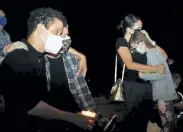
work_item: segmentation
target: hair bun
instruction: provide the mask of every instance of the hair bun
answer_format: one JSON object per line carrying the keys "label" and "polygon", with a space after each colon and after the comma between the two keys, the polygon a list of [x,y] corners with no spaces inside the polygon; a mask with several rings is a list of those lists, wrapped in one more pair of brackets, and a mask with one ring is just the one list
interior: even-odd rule
{"label": "hair bun", "polygon": [[119,30],[123,29],[123,21],[122,19],[119,25],[117,25],[117,29]]}

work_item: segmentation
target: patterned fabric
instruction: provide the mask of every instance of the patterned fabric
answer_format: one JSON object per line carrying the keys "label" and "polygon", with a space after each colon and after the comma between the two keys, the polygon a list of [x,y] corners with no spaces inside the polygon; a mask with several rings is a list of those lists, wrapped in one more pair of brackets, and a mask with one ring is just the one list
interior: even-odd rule
{"label": "patterned fabric", "polygon": [[[75,99],[76,102],[82,110],[85,110],[96,111],[96,104],[95,104],[91,95],[91,93],[86,82],[82,73],[78,76],[76,76],[76,74],[78,70],[78,60],[76,56],[72,54],[68,53],[64,54],[62,54],[62,56],[66,73],[68,80],[69,87],[70,91]],[[46,55],[45,56],[46,67],[47,83],[47,87],[49,91],[50,89],[50,64]]]}
{"label": "patterned fabric", "polygon": [[169,132],[169,126],[171,123],[174,117],[174,105],[173,101],[166,101],[161,100],[157,101],[159,113],[161,120],[163,128],[161,131],[164,132]]}
{"label": "patterned fabric", "polygon": [[4,30],[0,30],[0,56],[5,56],[3,50],[4,46],[11,43],[11,40],[9,34],[3,29]]}
{"label": "patterned fabric", "polygon": [[64,54],[62,54],[63,58],[64,65],[66,72],[66,73],[68,80],[69,88],[77,103],[80,107],[83,110],[87,110],[96,111],[96,104],[94,102],[87,84],[83,75],[83,73],[82,73],[78,76],[76,76],[76,74],[78,70],[79,66],[78,68],[79,63],[78,59],[75,55],[68,53]]}
{"label": "patterned fabric", "polygon": [[[8,33],[3,29],[4,30],[0,30],[0,65],[3,60],[5,55],[3,50],[4,46],[11,43],[10,37]],[[3,96],[1,94],[0,97],[0,113],[4,112],[5,105],[5,101]]]}
{"label": "patterned fabric", "polygon": [[50,90],[50,86],[51,88],[50,81],[51,77],[50,70],[50,64],[46,55],[44,56],[45,58],[45,63],[46,69],[47,83],[47,88],[49,92]]}

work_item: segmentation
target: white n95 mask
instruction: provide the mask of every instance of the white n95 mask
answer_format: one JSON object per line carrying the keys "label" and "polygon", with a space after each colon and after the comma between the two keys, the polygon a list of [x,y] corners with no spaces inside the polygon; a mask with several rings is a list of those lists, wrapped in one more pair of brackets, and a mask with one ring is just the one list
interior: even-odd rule
{"label": "white n95 mask", "polygon": [[146,48],[144,43],[141,42],[137,45],[136,50],[136,51],[142,54],[144,54],[146,52]]}
{"label": "white n95 mask", "polygon": [[56,54],[60,51],[63,46],[63,41],[61,40],[63,40],[61,36],[53,35],[49,35],[48,38],[45,43],[45,51],[52,54]]}

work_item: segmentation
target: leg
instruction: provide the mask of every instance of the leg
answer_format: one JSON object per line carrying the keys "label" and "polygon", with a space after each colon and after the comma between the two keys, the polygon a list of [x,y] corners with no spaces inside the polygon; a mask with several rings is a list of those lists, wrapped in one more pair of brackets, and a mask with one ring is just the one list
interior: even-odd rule
{"label": "leg", "polygon": [[130,82],[126,82],[128,83],[124,83],[124,89],[123,93],[124,91],[125,105],[125,116],[130,115],[134,115],[136,111],[137,110],[134,110],[138,108],[140,103],[142,102],[145,90],[145,85],[141,84],[142,83]]}
{"label": "leg", "polygon": [[[36,131],[29,131],[32,132],[37,132],[39,130],[41,132],[84,132],[84,130],[71,123],[65,121],[53,120],[47,120],[40,118],[32,116],[29,116],[29,128],[31,128],[35,130]],[[26,132],[28,131],[23,131]]]}
{"label": "leg", "polygon": [[129,132],[132,132],[136,130],[141,131],[143,124],[141,116],[139,119],[139,110],[141,109],[141,105],[140,105],[143,99],[145,89],[145,85],[141,84],[143,83],[130,82],[126,82],[128,83],[124,83],[124,90],[125,102],[124,121],[122,125],[121,124],[121,128],[123,131],[125,130]]}
{"label": "leg", "polygon": [[151,107],[150,109],[149,107],[148,114],[147,116],[149,117],[147,119],[149,120],[147,124],[147,132],[160,132],[161,130],[161,129],[158,125],[160,121],[160,126],[161,124],[161,120],[159,116],[159,111],[153,107],[156,105],[152,105],[155,103],[152,103],[152,99],[151,102],[148,102],[152,104],[148,107],[152,106]]}
{"label": "leg", "polygon": [[161,119],[160,118],[159,111],[155,105],[155,103],[152,103],[151,105],[151,109],[150,109],[148,114],[149,116],[149,120],[147,126],[147,132],[160,132],[162,127]]}
{"label": "leg", "polygon": [[159,114],[159,110],[155,109],[157,108],[152,108],[151,112],[150,110],[151,113],[149,113],[149,117],[150,115],[149,120],[147,126],[147,132],[160,132],[161,130],[162,125],[161,120]]}
{"label": "leg", "polygon": [[167,128],[168,123],[169,123],[173,120],[174,114],[174,106],[173,101],[163,101],[159,100],[158,103],[158,107],[161,120],[163,128],[163,130],[164,132],[168,132],[168,126]]}

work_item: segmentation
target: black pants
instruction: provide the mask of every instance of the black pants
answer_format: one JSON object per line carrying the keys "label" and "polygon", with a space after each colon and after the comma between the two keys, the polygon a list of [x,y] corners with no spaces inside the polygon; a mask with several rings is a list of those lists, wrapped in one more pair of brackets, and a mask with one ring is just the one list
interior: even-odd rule
{"label": "black pants", "polygon": [[152,100],[152,84],[150,83],[140,83],[136,82],[124,81],[124,91],[125,105],[124,120],[122,124],[123,128],[120,129],[125,130],[129,132],[134,131],[139,131],[144,132],[146,131],[146,127],[148,120],[151,120],[151,112],[152,114],[154,104]]}
{"label": "black pants", "polygon": [[9,124],[6,130],[8,132],[16,132],[14,131],[21,132],[39,132],[37,131],[44,132],[85,132],[84,129],[80,128],[77,126],[71,123],[65,121],[51,120],[47,120],[40,118],[32,116],[27,116],[22,125],[21,127],[19,123],[19,128],[16,124],[16,127],[13,123],[12,125]]}

